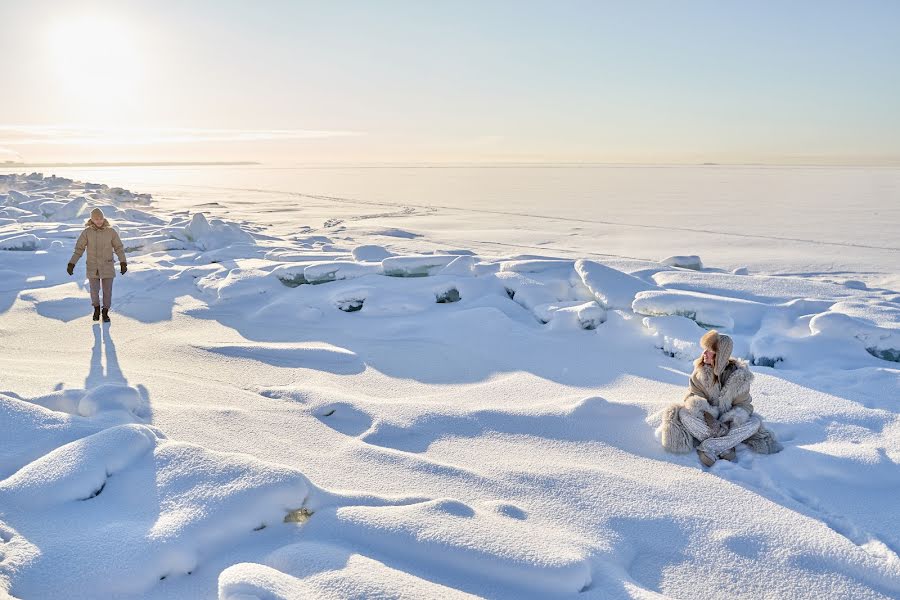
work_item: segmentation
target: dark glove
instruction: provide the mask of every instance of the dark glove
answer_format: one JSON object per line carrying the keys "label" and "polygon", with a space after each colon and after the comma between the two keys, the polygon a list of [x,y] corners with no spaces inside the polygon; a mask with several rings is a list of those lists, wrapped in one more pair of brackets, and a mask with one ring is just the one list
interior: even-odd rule
{"label": "dark glove", "polygon": [[120,270],[121,274],[125,274],[127,271],[127,263],[124,262],[120,262]]}
{"label": "dark glove", "polygon": [[67,266],[67,272],[70,276],[73,275],[75,265],[72,263],[68,263]]}

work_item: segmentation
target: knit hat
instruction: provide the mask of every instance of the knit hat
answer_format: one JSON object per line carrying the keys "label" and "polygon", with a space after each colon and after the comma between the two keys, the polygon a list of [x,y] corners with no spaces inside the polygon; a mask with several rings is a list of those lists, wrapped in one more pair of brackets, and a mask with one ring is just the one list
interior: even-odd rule
{"label": "knit hat", "polygon": [[721,374],[730,359],[733,348],[733,341],[731,337],[720,333],[715,330],[710,330],[701,338],[700,343],[701,347],[706,350],[711,350],[716,353],[714,371],[717,376]]}
{"label": "knit hat", "polygon": [[94,208],[91,212],[90,214],[91,218],[95,217],[99,217],[103,218],[105,216],[104,215],[103,211],[99,208]]}

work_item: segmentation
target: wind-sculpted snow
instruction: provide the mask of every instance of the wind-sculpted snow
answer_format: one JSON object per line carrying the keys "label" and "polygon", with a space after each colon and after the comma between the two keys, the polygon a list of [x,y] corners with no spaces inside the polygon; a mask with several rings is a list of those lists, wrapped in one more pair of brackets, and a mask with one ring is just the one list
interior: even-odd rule
{"label": "wind-sculpted snow", "polygon": [[[603,237],[590,256],[496,255],[414,232],[428,219],[449,218],[438,211],[390,211],[341,199],[288,197],[283,207],[302,219],[277,236],[266,220],[231,213],[245,193],[212,191],[162,199],[107,186],[33,174],[0,177],[0,550],[0,596],[19,598],[219,598],[223,600],[319,598],[815,598],[895,598],[900,596],[900,526],[896,505],[900,456],[900,294],[853,273],[780,274],[716,265],[713,253],[673,247],[663,262],[603,255]],[[695,455],[668,455],[653,434],[666,407],[683,398],[701,337],[712,326],[734,337],[735,355],[751,362],[753,405],[785,449],[765,457],[739,445],[736,458],[704,469]],[[64,266],[93,206],[101,206],[127,245],[129,270],[116,278],[111,324],[93,324],[83,270],[70,277]]]}

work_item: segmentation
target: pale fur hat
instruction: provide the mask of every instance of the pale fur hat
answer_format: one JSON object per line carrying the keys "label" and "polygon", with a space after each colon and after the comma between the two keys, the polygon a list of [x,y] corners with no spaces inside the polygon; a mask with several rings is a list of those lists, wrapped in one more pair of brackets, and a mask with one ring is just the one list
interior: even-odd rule
{"label": "pale fur hat", "polygon": [[720,375],[730,359],[734,346],[732,338],[715,330],[710,330],[701,338],[700,343],[701,347],[706,350],[713,350],[716,354],[714,371],[716,375]]}

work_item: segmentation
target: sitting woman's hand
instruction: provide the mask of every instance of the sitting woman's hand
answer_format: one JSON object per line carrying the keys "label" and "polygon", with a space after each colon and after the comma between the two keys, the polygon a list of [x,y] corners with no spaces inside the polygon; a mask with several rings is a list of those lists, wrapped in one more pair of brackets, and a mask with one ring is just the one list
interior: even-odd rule
{"label": "sitting woman's hand", "polygon": [[709,428],[711,437],[721,437],[725,435],[729,432],[729,426],[719,421],[709,413],[704,413],[704,419],[707,426]]}

